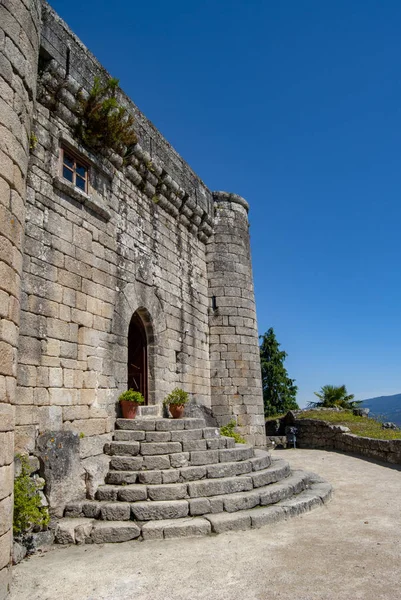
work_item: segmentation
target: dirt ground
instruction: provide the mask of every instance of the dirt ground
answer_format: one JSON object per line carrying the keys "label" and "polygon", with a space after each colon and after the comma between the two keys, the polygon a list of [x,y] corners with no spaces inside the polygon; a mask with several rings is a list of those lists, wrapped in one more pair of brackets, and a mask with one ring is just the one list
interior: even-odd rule
{"label": "dirt ground", "polygon": [[290,449],[274,453],[290,461],[291,466],[317,472],[334,485],[334,496],[329,504],[299,517],[257,530],[228,533],[212,537],[59,548],[42,556],[36,556],[24,561],[14,569],[14,581],[10,600],[290,600],[401,600],[401,469],[334,452]]}

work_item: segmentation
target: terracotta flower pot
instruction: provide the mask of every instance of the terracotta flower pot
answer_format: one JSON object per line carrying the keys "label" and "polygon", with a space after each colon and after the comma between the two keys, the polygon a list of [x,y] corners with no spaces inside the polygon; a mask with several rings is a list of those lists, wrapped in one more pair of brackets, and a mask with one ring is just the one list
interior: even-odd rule
{"label": "terracotta flower pot", "polygon": [[171,414],[174,419],[182,418],[184,414],[185,406],[186,405],[176,405],[170,404],[169,406],[169,410]]}
{"label": "terracotta flower pot", "polygon": [[123,418],[128,419],[133,419],[136,417],[137,411],[139,404],[138,404],[134,402],[125,400],[121,400],[120,402],[122,413]]}

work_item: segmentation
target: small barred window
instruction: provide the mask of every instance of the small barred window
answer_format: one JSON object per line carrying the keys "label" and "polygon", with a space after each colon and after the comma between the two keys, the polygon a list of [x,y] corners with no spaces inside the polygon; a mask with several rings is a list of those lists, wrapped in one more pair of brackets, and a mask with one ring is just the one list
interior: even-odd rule
{"label": "small barred window", "polygon": [[76,156],[69,150],[65,148],[61,148],[62,176],[76,187],[88,194],[88,165]]}

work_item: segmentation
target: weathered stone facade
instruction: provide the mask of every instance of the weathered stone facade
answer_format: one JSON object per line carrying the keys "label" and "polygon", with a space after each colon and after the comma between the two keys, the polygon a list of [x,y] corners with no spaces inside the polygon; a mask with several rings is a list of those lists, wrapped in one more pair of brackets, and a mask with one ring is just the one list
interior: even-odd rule
{"label": "weathered stone facade", "polygon": [[26,183],[30,136],[37,75],[37,65],[39,45],[41,4],[39,0],[26,1],[1,0],[0,5],[0,438],[0,599],[7,595],[10,582],[10,561],[12,538],[14,427],[16,395],[17,356],[20,311],[21,278],[23,257],[23,239],[25,216]]}
{"label": "weathered stone facade", "polygon": [[[101,458],[104,444],[110,440],[118,410],[117,395],[127,388],[128,329],[135,313],[146,331],[148,405],[160,406],[165,395],[178,385],[190,393],[195,403],[206,408],[221,425],[234,417],[248,441],[261,447],[265,443],[256,318],[249,244],[247,203],[235,194],[212,193],[122,91],[118,99],[134,117],[138,142],[128,160],[112,152],[98,154],[83,146],[76,135],[78,94],[87,95],[97,76],[106,81],[108,74],[48,5],[37,0],[0,0],[0,208],[1,212],[0,285],[0,599],[7,589],[11,523],[13,453],[35,453],[39,435],[53,430],[78,433],[83,480],[91,484],[102,476]],[[62,176],[60,157],[62,147],[72,152],[88,165],[89,182],[85,193]]]}

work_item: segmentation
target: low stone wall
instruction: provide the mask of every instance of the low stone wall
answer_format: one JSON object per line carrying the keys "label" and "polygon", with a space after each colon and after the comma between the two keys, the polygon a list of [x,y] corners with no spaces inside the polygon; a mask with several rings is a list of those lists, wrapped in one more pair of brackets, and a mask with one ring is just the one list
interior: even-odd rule
{"label": "low stone wall", "polygon": [[348,428],[323,421],[311,419],[295,419],[293,425],[298,429],[297,438],[297,446],[300,448],[306,448],[333,449],[353,453],[375,459],[394,464],[401,464],[401,439],[393,440],[382,440],[371,438],[360,437],[351,433]]}

